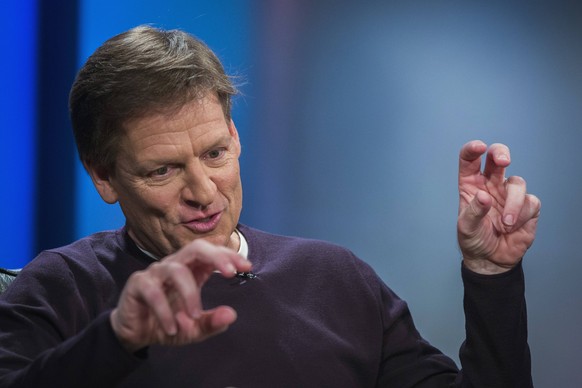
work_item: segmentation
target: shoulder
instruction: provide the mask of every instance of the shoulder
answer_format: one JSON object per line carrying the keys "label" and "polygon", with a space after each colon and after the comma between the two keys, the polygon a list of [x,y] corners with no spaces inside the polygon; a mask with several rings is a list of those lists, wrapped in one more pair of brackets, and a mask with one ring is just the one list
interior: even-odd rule
{"label": "shoulder", "polygon": [[85,267],[89,270],[94,270],[103,256],[107,256],[116,250],[120,246],[117,242],[117,236],[120,231],[107,231],[93,234],[75,241],[64,246],[43,250],[23,268],[21,275],[24,275],[30,272],[36,272],[38,276],[68,272],[75,268]]}
{"label": "shoulder", "polygon": [[309,268],[311,272],[325,273],[335,278],[361,278],[367,282],[380,282],[374,270],[364,261],[357,256],[349,249],[341,245],[321,240],[300,237],[272,234],[239,224],[239,229],[248,241],[249,247],[249,257],[253,262],[253,266],[266,267],[281,266],[288,269],[293,268],[294,271]]}
{"label": "shoulder", "polygon": [[39,261],[45,266],[57,265],[58,258],[69,266],[93,267],[98,266],[102,266],[109,267],[113,262],[128,261],[123,259],[130,259],[133,261],[147,261],[149,265],[149,258],[138,249],[129,236],[125,228],[119,228],[121,229],[98,232],[82,238],[64,246],[43,251],[33,260],[33,263]]}
{"label": "shoulder", "polygon": [[250,254],[271,254],[276,253],[280,255],[285,254],[296,256],[314,255],[336,257],[355,257],[353,253],[348,249],[340,245],[321,240],[301,237],[279,235],[266,232],[243,225],[239,225],[238,229],[248,241]]}
{"label": "shoulder", "polygon": [[63,290],[76,287],[109,287],[114,283],[123,283],[132,271],[144,268],[148,264],[131,245],[129,237],[123,228],[118,230],[99,232],[83,238],[64,246],[45,250],[41,252],[23,268],[16,280],[28,284],[35,284],[39,287],[55,287]]}
{"label": "shoulder", "polygon": [[59,255],[73,258],[82,255],[84,256],[88,254],[94,256],[101,254],[105,254],[110,251],[121,250],[119,249],[125,250],[127,244],[125,236],[126,234],[124,227],[120,229],[98,232],[79,239],[67,245],[55,248],[48,249],[40,253],[39,256],[46,255]]}

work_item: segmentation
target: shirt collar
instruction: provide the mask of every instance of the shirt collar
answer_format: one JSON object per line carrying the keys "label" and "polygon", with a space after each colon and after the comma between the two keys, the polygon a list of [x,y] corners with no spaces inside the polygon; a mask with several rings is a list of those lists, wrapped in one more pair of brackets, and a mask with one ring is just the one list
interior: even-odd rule
{"label": "shirt collar", "polygon": [[[238,252],[236,252],[245,258],[248,259],[248,245],[247,241],[242,233],[239,232],[238,229],[234,229],[237,234],[240,242]],[[150,252],[142,248],[138,245],[136,244],[139,249],[145,254],[151,258],[157,261],[159,260],[159,258]]]}

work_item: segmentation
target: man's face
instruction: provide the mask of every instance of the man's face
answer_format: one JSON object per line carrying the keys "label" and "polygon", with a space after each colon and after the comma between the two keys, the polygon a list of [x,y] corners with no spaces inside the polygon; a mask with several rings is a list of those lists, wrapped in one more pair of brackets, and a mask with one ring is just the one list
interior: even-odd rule
{"label": "man's face", "polygon": [[233,122],[226,122],[220,103],[214,95],[210,94],[202,100],[190,102],[173,115],[157,114],[127,122],[125,126],[126,133],[120,141],[114,174],[107,174],[89,169],[97,189],[105,201],[111,203],[118,201],[125,215],[130,236],[144,249],[158,256],[162,257],[174,252],[194,239],[203,238],[213,243],[237,249],[239,242],[234,231],[239,219],[242,205],[242,191],[238,158],[241,150],[238,134]]}

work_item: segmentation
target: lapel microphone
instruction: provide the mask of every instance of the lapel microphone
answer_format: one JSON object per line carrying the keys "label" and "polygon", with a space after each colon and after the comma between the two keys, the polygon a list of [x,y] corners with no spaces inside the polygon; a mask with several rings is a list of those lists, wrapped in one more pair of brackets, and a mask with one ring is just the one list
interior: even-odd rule
{"label": "lapel microphone", "polygon": [[257,277],[257,275],[251,272],[237,272],[235,276],[240,279],[246,280],[251,279],[253,279]]}

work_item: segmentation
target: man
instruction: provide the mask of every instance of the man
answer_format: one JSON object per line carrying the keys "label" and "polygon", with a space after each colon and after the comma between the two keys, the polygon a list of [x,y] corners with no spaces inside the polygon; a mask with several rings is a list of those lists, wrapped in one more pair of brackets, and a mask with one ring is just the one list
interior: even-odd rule
{"label": "man", "polygon": [[[139,27],[108,40],[88,60],[79,73],[71,91],[71,117],[80,156],[101,197],[108,203],[119,202],[127,221],[122,230],[94,234],[68,246],[43,252],[32,261],[0,298],[0,387],[311,387],[446,387],[450,386],[531,387],[531,380],[521,259],[534,239],[541,201],[527,192],[524,179],[504,176],[511,157],[507,146],[473,141],[463,146],[460,153],[458,238],[463,257],[467,338],[461,350],[462,370],[418,334],[406,305],[378,278],[371,268],[345,249],[325,242],[267,234],[239,223],[242,195],[238,159],[242,148],[230,111],[230,98],[236,92],[214,54],[198,40],[182,32]],[[481,172],[481,157],[486,154],[485,169]]]}

